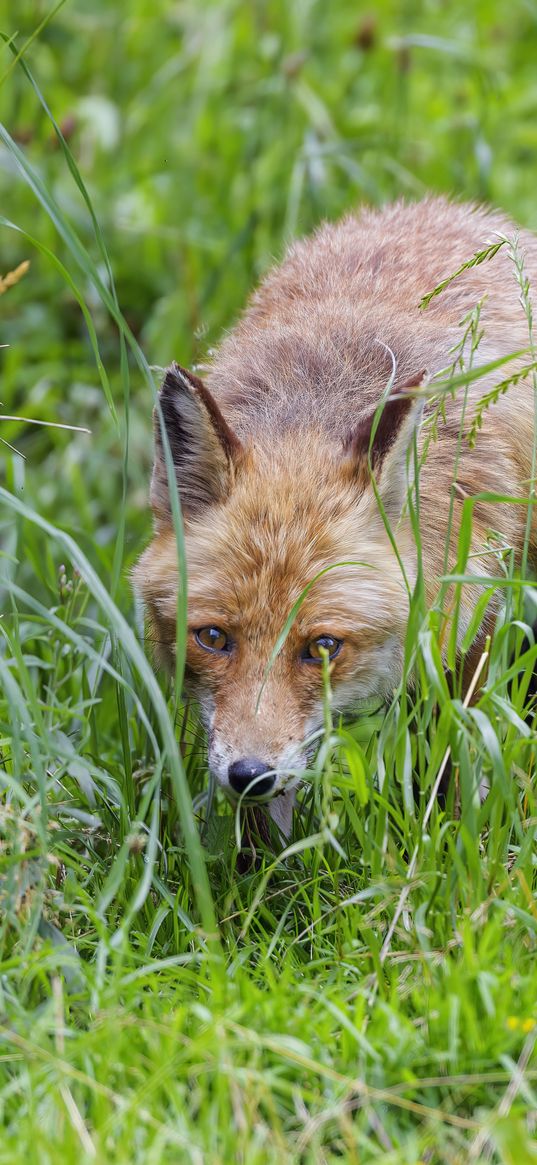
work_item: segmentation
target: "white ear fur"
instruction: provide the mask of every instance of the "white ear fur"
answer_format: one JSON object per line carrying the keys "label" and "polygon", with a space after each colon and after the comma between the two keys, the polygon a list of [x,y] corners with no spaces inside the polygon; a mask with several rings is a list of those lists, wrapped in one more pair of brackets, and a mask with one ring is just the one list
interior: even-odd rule
{"label": "white ear fur", "polygon": [[424,398],[415,398],[399,426],[395,440],[381,461],[377,476],[379,494],[387,516],[393,522],[398,522],[406,499],[409,486],[414,478],[413,442],[421,424],[425,402]]}
{"label": "white ear fur", "polygon": [[370,466],[376,482],[380,498],[390,521],[395,522],[399,519],[407,493],[409,481],[409,460],[413,438],[419,427],[425,403],[425,397],[416,395],[416,390],[426,383],[426,372],[421,372],[395,388],[385,401],[381,414],[376,418],[376,411],[361,420],[344,445],[347,455],[350,453],[364,487],[370,482]]}

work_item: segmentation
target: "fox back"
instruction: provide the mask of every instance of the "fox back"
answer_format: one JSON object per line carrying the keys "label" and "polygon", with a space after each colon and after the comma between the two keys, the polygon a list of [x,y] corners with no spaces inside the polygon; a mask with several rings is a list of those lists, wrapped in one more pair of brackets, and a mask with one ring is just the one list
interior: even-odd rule
{"label": "fox back", "polygon": [[[364,210],[291,246],[283,263],[271,270],[204,372],[204,380],[174,364],[165,374],[155,418],[155,459],[151,491],[156,533],[134,572],[145,606],[158,662],[173,666],[179,575],[162,433],[165,427],[184,515],[188,584],[187,690],[197,699],[209,734],[209,765],[228,795],[271,799],[272,815],[286,827],[298,771],[306,764],[322,716],[324,655],[328,656],[334,709],[346,713],[372,697],[386,700],[401,679],[409,597],[416,576],[417,555],[406,504],[410,466],[420,460],[419,495],[421,557],[428,601],[438,596],[441,576],[455,563],[462,502],[481,494],[527,499],[531,488],[535,404],[531,376],[523,375],[476,420],[479,401],[508,374],[505,367],[487,368],[510,354],[509,375],[528,366],[528,326],[507,245],[487,261],[467,268],[422,310],[421,298],[502,235],[512,239],[516,229],[500,214],[432,198],[413,205],[395,204],[380,211]],[[527,521],[527,506],[477,498],[473,507],[472,543],[465,572],[493,578],[500,570],[486,539],[494,529],[520,560]],[[480,341],[471,356],[473,378],[462,390],[445,394],[441,413],[430,398],[439,379],[448,379],[461,346],[461,322],[479,304]],[[464,585],[457,626],[459,637],[468,629],[480,587]],[[521,231],[518,244],[530,282],[537,279],[537,240]],[[531,529],[530,556],[535,562],[536,522]],[[472,427],[478,432],[473,449],[466,437]]]}

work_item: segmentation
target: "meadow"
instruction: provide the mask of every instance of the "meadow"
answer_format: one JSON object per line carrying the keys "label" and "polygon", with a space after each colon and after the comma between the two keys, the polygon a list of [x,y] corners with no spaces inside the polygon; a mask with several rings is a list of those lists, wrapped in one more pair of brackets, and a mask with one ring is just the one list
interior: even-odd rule
{"label": "meadow", "polygon": [[[356,205],[438,192],[491,202],[536,231],[537,5],[534,0],[379,0],[375,5],[323,0],[92,0],[0,0],[0,441],[0,1164],[203,1165],[354,1162],[393,1165],[524,1165],[537,1160],[536,792],[535,640],[536,590],[501,549],[504,608],[470,705],[451,644],[448,655],[455,679],[448,685],[441,657],[442,622],[417,588],[411,607],[406,664],[417,680],[411,696],[402,685],[391,706],[343,725],[333,721],[327,697],[325,735],[287,847],[257,839],[255,861],[237,862],[239,823],[208,780],[204,739],[194,712],[151,666],[129,573],[150,536],[151,411],[160,368],[174,358],[194,368],[239,313],[249,291],[289,240]],[[516,240],[509,243],[534,355],[531,298]],[[436,796],[444,771],[451,772],[447,796]],[[476,316],[463,326],[471,342],[479,323]]]}

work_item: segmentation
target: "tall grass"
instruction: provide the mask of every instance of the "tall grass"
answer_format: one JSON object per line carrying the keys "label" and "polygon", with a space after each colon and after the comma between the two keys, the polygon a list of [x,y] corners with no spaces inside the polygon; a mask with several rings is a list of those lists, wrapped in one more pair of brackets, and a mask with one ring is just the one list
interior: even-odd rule
{"label": "tall grass", "polygon": [[[40,22],[31,4],[21,6],[18,37],[9,14],[4,72],[10,127],[2,130],[4,168],[11,168],[2,221],[7,270],[30,258],[30,273],[0,300],[7,330],[2,399],[9,415],[89,426],[92,435],[3,423],[0,435],[27,455],[6,451],[2,506],[0,702],[0,1161],[277,1162],[523,1162],[535,1160],[535,822],[535,589],[502,550],[504,607],[470,705],[460,685],[461,662],[448,644],[454,679],[448,685],[441,659],[442,601],[466,583],[471,507],[465,503],[456,569],[430,612],[419,583],[412,597],[402,685],[391,706],[342,725],[331,718],[329,699],[319,753],[285,852],[256,838],[256,859],[239,871],[234,817],[219,799],[208,800],[204,740],[195,717],[155,676],[142,648],[142,623],[129,595],[128,572],[148,532],[145,497],[154,381],[144,353],[164,361],[172,336],[185,357],[198,357],[283,236],[356,199],[458,183],[464,149],[471,181],[466,193],[498,195],[504,152],[525,146],[492,119],[497,41],[480,42],[468,11],[408,4],[404,26],[389,3],[373,19],[339,6],[164,6],[162,23],[138,0],[126,20],[113,8],[66,5],[22,56],[21,47]],[[84,31],[105,77],[116,67],[115,104],[125,122],[125,170],[91,135],[114,133],[114,109],[94,102],[71,142],[65,118],[74,95],[69,76],[55,92],[60,64],[78,80],[94,76],[79,43]],[[500,81],[528,136],[535,19],[497,4],[495,14],[525,89]],[[465,392],[479,330],[479,306],[463,326],[449,387]],[[432,170],[433,138],[422,138],[423,161],[413,159],[412,135],[423,131],[423,107],[445,121],[449,142]],[[164,140],[175,152],[170,172],[152,170]],[[495,126],[497,165],[486,168],[483,140]],[[519,161],[521,210],[534,191],[528,170]],[[523,262],[514,245],[513,256],[530,326]],[[469,103],[467,117],[452,114],[461,85]],[[419,540],[419,494],[409,501]],[[451,776],[444,798],[436,794],[449,762]],[[25,123],[35,125],[35,139],[21,145]],[[176,188],[187,225],[172,210]],[[432,57],[446,84],[439,92]]]}

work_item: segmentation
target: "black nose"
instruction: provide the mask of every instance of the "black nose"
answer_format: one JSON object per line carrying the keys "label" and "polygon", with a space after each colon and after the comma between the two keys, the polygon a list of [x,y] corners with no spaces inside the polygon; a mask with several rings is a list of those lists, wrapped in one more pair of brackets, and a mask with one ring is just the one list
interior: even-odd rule
{"label": "black nose", "polygon": [[230,765],[228,771],[228,777],[231,788],[238,794],[242,794],[251,786],[249,797],[256,798],[269,793],[275,783],[275,774],[263,775],[269,772],[270,766],[256,758],[247,757],[239,760]]}

